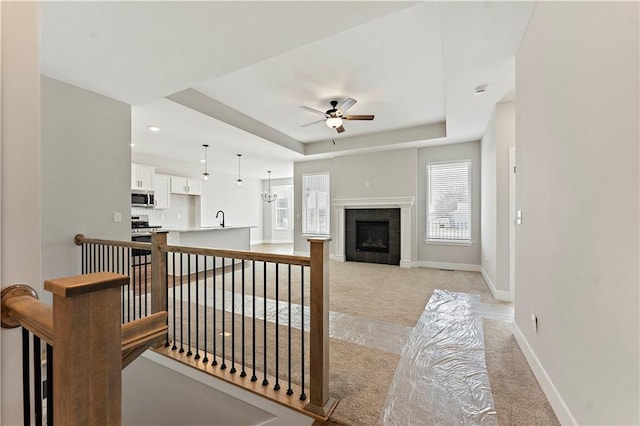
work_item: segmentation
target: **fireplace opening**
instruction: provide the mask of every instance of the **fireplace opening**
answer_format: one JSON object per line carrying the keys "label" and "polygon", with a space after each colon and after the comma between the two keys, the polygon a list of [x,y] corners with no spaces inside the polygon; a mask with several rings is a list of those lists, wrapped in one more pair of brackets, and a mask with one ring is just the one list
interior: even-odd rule
{"label": "fireplace opening", "polygon": [[356,251],[365,252],[389,253],[389,221],[356,221]]}

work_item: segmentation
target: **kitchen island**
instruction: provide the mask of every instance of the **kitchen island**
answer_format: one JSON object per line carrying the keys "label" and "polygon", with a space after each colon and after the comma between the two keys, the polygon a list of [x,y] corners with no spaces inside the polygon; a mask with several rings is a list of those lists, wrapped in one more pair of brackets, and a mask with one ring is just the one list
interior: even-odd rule
{"label": "kitchen island", "polygon": [[[213,226],[211,227],[177,228],[163,228],[163,230],[168,231],[167,242],[169,245],[206,248],[238,250],[246,251],[250,251],[250,229],[257,226]],[[181,275],[187,275],[189,270],[192,273],[196,271],[196,255],[180,255],[176,254],[175,261],[175,274],[173,270],[174,261],[170,253],[167,265],[170,274]],[[205,263],[203,257],[199,255],[197,271],[201,272],[205,269]],[[207,257],[206,268],[209,270],[213,268],[213,257]],[[222,258],[216,258],[216,267],[222,267]],[[231,259],[225,259],[225,264],[231,264]],[[190,258],[188,263],[186,258]]]}

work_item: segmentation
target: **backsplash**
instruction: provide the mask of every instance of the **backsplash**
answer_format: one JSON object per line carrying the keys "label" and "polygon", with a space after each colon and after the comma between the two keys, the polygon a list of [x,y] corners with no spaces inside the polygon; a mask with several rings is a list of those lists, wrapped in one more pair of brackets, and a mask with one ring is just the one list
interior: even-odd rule
{"label": "backsplash", "polygon": [[170,209],[157,210],[149,208],[137,207],[131,207],[131,215],[149,215],[149,224],[152,226],[160,226],[164,228],[191,228],[195,226],[195,211],[196,205],[195,201],[196,197],[187,195],[171,194]]}

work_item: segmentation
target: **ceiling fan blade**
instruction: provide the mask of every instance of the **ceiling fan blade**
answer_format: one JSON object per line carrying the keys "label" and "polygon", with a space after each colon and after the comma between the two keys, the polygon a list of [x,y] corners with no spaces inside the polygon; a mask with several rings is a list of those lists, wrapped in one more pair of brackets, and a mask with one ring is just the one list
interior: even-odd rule
{"label": "ceiling fan blade", "polygon": [[325,119],[320,119],[322,120],[319,120],[305,124],[301,125],[301,127],[306,127],[314,124],[321,123],[325,121]]}
{"label": "ceiling fan blade", "polygon": [[327,115],[325,113],[325,112],[318,110],[305,106],[300,106],[300,108],[313,113],[319,114],[325,117],[327,117]]}
{"label": "ceiling fan blade", "polygon": [[342,125],[336,128],[337,132],[337,133],[341,133],[345,131],[345,129]]}
{"label": "ceiling fan blade", "polygon": [[345,115],[347,116],[343,116],[342,119],[351,120],[373,120],[375,116],[373,115]]}
{"label": "ceiling fan blade", "polygon": [[338,107],[338,111],[339,109],[343,114],[357,102],[355,99],[351,98],[347,98],[342,104],[342,105]]}

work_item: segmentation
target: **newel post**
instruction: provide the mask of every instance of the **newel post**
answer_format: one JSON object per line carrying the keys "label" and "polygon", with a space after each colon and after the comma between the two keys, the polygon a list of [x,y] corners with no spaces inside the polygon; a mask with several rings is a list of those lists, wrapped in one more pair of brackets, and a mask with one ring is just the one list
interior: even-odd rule
{"label": "newel post", "polygon": [[310,390],[309,403],[304,407],[307,410],[325,417],[329,417],[338,401],[329,396],[329,245],[330,239],[309,239],[310,247]]}
{"label": "newel post", "polygon": [[44,284],[45,289],[53,293],[53,308],[54,364],[53,362],[55,403],[54,408],[54,423],[61,425],[118,425],[122,423],[121,410],[121,371],[122,367],[120,309],[120,287],[130,281],[127,276],[106,272],[100,272],[91,274],[48,280]]}
{"label": "newel post", "polygon": [[151,313],[167,311],[167,291],[165,283],[166,271],[166,256],[161,251],[161,247],[167,245],[167,231],[157,231],[152,233],[151,242],[151,260],[152,264],[151,277]]}

